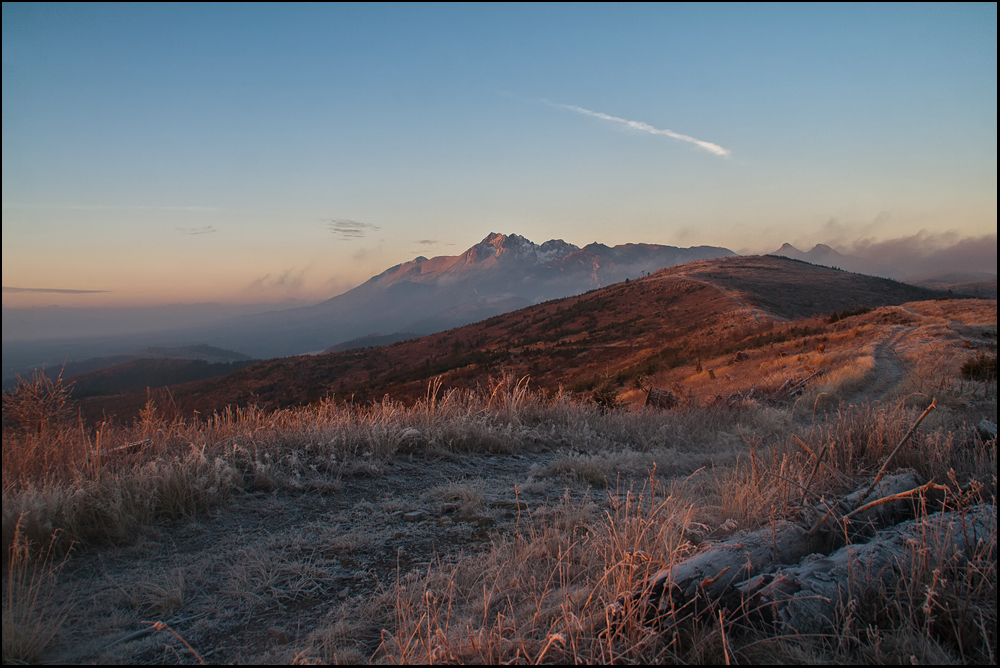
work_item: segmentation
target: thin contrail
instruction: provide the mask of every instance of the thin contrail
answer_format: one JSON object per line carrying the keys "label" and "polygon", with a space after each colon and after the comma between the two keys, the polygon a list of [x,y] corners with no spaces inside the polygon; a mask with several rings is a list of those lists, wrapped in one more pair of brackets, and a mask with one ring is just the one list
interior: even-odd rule
{"label": "thin contrail", "polygon": [[700,140],[690,136],[674,132],[668,129],[660,129],[643,122],[630,120],[590,110],[577,106],[572,105],[556,104],[557,106],[596,118],[620,123],[628,127],[653,134],[666,136],[691,143],[713,154],[725,157],[730,155],[730,151],[716,144]]}

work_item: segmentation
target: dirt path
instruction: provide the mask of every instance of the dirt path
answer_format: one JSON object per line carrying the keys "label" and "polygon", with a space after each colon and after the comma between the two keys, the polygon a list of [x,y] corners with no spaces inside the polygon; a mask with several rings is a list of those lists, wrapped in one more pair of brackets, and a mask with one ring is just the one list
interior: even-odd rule
{"label": "dirt path", "polygon": [[[747,305],[737,293],[722,287],[717,284],[707,280],[691,276],[685,272],[679,272],[673,276],[682,277],[692,282],[700,284],[717,290],[734,301],[739,305],[740,309],[750,314],[757,323],[761,322],[760,316],[763,312]],[[773,316],[766,316],[772,319]]]}
{"label": "dirt path", "polygon": [[[252,662],[284,641],[292,642],[338,617],[341,608],[370,597],[410,571],[425,571],[434,560],[455,558],[461,551],[486,549],[494,532],[511,530],[521,513],[556,502],[566,494],[581,499],[588,487],[569,480],[535,481],[531,474],[561,455],[551,452],[525,455],[473,455],[451,460],[415,458],[388,463],[373,476],[357,476],[339,481],[339,489],[294,493],[280,490],[242,495],[208,517],[162,524],[126,547],[82,549],[71,556],[60,577],[60,592],[73,592],[72,609],[57,643],[42,659],[58,663],[189,662],[194,658],[167,630],[151,634],[149,622],[164,621],[210,663]],[[374,627],[361,650],[370,656],[379,645],[378,627]]]}
{"label": "dirt path", "polygon": [[907,377],[908,373],[903,362],[896,349],[908,337],[916,331],[918,327],[902,326],[896,326],[891,328],[876,342],[873,355],[875,363],[875,367],[871,374],[873,383],[861,391],[863,398],[881,399],[897,389]]}

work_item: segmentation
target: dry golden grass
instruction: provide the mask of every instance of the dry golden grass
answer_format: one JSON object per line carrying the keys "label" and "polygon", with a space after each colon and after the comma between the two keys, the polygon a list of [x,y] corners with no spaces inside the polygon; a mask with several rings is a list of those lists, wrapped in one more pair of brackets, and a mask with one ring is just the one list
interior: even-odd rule
{"label": "dry golden grass", "polygon": [[[515,505],[514,531],[493,533],[485,546],[405,572],[371,596],[347,600],[288,647],[270,649],[260,660],[295,662],[616,662],[949,661],[996,663],[996,543],[964,562],[925,563],[889,591],[875,591],[844,606],[837,635],[787,638],[747,625],[748,610],[717,610],[698,620],[678,616],[658,626],[645,624],[628,596],[651,574],[690,555],[700,543],[796,516],[807,484],[814,495],[838,496],[871,479],[933,395],[939,405],[890,463],[947,486],[955,502],[996,504],[996,445],[983,443],[970,427],[984,417],[996,420],[996,384],[960,380],[957,374],[967,334],[928,305],[908,310],[896,307],[842,320],[823,342],[812,336],[763,349],[734,365],[720,358],[717,381],[691,377],[691,369],[667,370],[653,380],[658,384],[679,383],[685,392],[683,409],[666,413],[634,407],[602,413],[594,404],[528,391],[526,380],[503,375],[478,391],[445,390],[438,382],[412,407],[388,400],[362,407],[326,401],[307,407],[267,412],[252,407],[191,420],[164,417],[151,402],[132,426],[87,428],[64,419],[6,422],[3,437],[3,537],[5,552],[4,660],[35,660],[56,632],[61,616],[46,594],[59,584],[47,555],[66,550],[70,544],[126,544],[165,518],[192,518],[245,492],[336,493],[344,477],[380,476],[393,461],[416,454],[458,461],[470,453],[529,454],[542,450],[559,452],[531,470],[523,490],[557,495],[547,502]],[[410,501],[388,497],[355,504],[356,524],[337,531],[321,522],[237,544],[225,554],[218,592],[246,610],[288,607],[336,591],[331,562],[380,545],[360,524],[382,522],[411,508]],[[119,587],[136,611],[168,616],[182,610],[202,582],[189,564],[175,563]],[[470,478],[421,490],[419,502],[472,518],[492,514],[490,480]],[[798,402],[705,406],[708,395],[778,385],[813,368],[826,372]],[[559,496],[561,479],[582,480],[598,490],[584,497]],[[606,611],[625,596],[618,622],[609,627]],[[809,451],[822,452],[830,468],[816,468]],[[37,396],[60,392],[56,385],[34,387]]]}
{"label": "dry golden grass", "polygon": [[[992,663],[996,653],[996,535],[966,562],[937,563],[914,557],[919,567],[890,591],[873,591],[843,607],[839,634],[820,637],[769,637],[745,625],[746,610],[722,611],[717,625],[675,616],[664,627],[643,625],[639,608],[624,608],[622,621],[609,628],[605,614],[608,606],[627,597],[649,575],[689,555],[701,539],[764,526],[794,513],[813,463],[791,437],[770,447],[752,448],[750,457],[729,468],[699,472],[662,489],[654,475],[641,491],[610,491],[610,509],[602,518],[591,501],[565,502],[547,511],[525,516],[514,535],[496,539],[486,557],[477,554],[402,580],[380,600],[387,617],[379,657],[393,663],[594,663],[835,661],[840,662],[955,661]],[[868,407],[844,409],[832,423],[801,432],[816,451],[825,448],[839,475],[825,471],[810,480],[814,491],[837,494],[854,488],[844,478],[862,479],[880,465],[916,417],[900,405],[890,410]],[[970,442],[957,453],[954,442],[938,431],[918,435],[892,468],[917,466],[926,477],[950,482],[961,503],[995,503],[995,445]],[[323,649],[328,657],[336,643]]]}
{"label": "dry golden grass", "polygon": [[[933,395],[953,409],[974,400],[992,400],[995,384],[970,381],[961,377],[960,368],[971,356],[996,349],[996,300],[957,300],[924,302],[885,307],[830,323],[823,319],[793,322],[787,326],[817,332],[743,350],[746,358],[738,360],[734,353],[700,359],[701,371],[693,362],[671,369],[662,369],[643,379],[645,384],[671,389],[685,405],[717,405],[735,393],[745,393],[754,387],[757,402],[763,402],[788,379],[812,377],[795,406],[795,414],[836,411],[842,402],[858,404],[868,401],[907,400],[912,406],[928,405]],[[635,410],[645,402],[645,392],[624,387],[617,399]]]}
{"label": "dry golden grass", "polygon": [[2,651],[3,663],[28,663],[36,660],[63,624],[69,611],[54,600],[59,570],[64,562],[55,561],[52,549],[47,550],[42,559],[33,559],[31,547],[26,537],[16,528],[7,555],[7,571],[3,589],[3,628]]}
{"label": "dry golden grass", "polygon": [[649,488],[637,494],[618,494],[611,515],[601,519],[592,501],[567,501],[523,519],[512,537],[496,540],[486,556],[470,556],[421,576],[404,578],[380,601],[393,615],[392,624],[383,634],[382,651],[390,662],[421,663],[440,662],[485,663],[589,660],[646,662],[662,658],[669,641],[639,624],[637,620],[613,634],[606,633],[605,607],[630,590],[635,581],[652,573],[665,555],[679,555],[688,507],[674,496],[656,491],[654,477]]}
{"label": "dry golden grass", "polygon": [[[305,408],[266,412],[253,408],[226,411],[203,420],[165,419],[150,402],[139,420],[129,427],[102,426],[92,431],[70,423],[42,434],[16,429],[4,430],[3,467],[3,540],[6,551],[12,546],[15,527],[35,546],[42,549],[55,530],[64,536],[63,544],[128,541],[140,527],[164,518],[193,517],[242,489],[333,490],[340,475],[378,475],[381,467],[394,456],[417,450],[441,457],[468,452],[510,453],[569,447],[574,453],[606,459],[604,480],[625,452],[658,453],[699,450],[713,457],[732,450],[740,441],[734,434],[737,422],[771,434],[783,428],[783,413],[699,410],[675,414],[657,412],[605,413],[563,395],[549,396],[527,392],[526,382],[505,375],[480,391],[444,391],[432,383],[425,400],[409,407],[387,400],[364,407],[325,402]],[[676,455],[672,463],[683,472],[699,460]],[[650,457],[640,453],[629,470],[641,473]]]}

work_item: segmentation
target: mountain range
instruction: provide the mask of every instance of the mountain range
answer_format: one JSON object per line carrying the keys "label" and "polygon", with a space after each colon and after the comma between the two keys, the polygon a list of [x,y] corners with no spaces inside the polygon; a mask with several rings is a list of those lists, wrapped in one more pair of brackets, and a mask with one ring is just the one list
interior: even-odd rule
{"label": "mountain range", "polygon": [[574,295],[668,267],[692,261],[733,256],[734,252],[725,248],[708,246],[687,248],[650,244],[627,244],[611,247],[596,242],[581,248],[557,238],[537,244],[520,235],[492,233],[458,256],[420,257],[385,270],[354,289],[315,305],[244,317],[208,333],[203,338],[219,345],[262,358],[322,351],[352,339],[373,338],[381,343],[445,330],[552,299]]}
{"label": "mountain range", "polygon": [[[265,358],[383,344],[452,328],[551,299],[573,295],[688,261],[736,255],[729,249],[707,246],[684,248],[652,244],[628,244],[611,247],[594,242],[582,248],[555,238],[538,245],[522,236],[493,233],[458,256],[419,257],[390,268],[349,291],[316,304],[222,318],[210,323],[101,337],[86,335],[63,339],[8,336],[20,315],[14,310],[5,308],[4,381],[44,365],[59,369],[64,363],[127,355],[138,348],[188,346],[196,342],[238,351],[254,357]],[[95,364],[86,370],[101,368],[108,364]]]}
{"label": "mountain range", "polygon": [[[538,244],[520,235],[492,233],[460,255],[417,258],[391,267],[351,290],[316,304],[231,317],[212,323],[109,338],[4,341],[4,380],[11,383],[14,370],[24,375],[45,364],[54,369],[83,360],[76,372],[94,370],[125,361],[123,354],[134,361],[136,348],[189,346],[193,341],[237,351],[261,359],[309,353],[337,352],[392,343],[450,329],[543,302],[579,294],[689,262],[730,257],[736,254],[726,248],[707,246],[684,248],[652,244],[626,244],[613,247],[594,242],[581,248],[558,238]],[[806,253],[787,243],[771,254],[876,277],[899,278],[901,273],[888,265],[841,253],[821,243]],[[995,296],[995,276],[992,283],[959,284],[956,279],[947,285],[925,282],[924,287],[953,289],[956,294]],[[9,315],[5,309],[5,330]]]}

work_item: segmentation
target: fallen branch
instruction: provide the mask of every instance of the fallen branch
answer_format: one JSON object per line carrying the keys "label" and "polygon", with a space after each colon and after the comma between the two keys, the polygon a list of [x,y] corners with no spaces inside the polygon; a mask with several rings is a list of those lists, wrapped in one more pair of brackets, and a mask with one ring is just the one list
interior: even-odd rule
{"label": "fallen branch", "polygon": [[[837,530],[831,536],[838,540],[842,539],[845,529],[853,539],[867,529],[877,529],[893,525],[903,520],[913,518],[913,509],[910,505],[900,504],[885,508],[876,503],[864,510],[859,510],[862,505],[862,492],[857,491],[842,498],[831,505],[814,506],[803,511],[804,519],[812,513],[820,517],[809,530],[808,535],[815,536],[832,516],[836,521]],[[902,470],[885,478],[869,488],[876,491],[879,498],[895,497],[893,501],[900,501],[905,498],[905,493],[921,485],[923,481],[914,470]],[[853,526],[845,526],[843,521],[847,515],[852,513],[851,518],[857,518]]]}
{"label": "fallen branch", "polygon": [[911,497],[918,494],[931,490],[935,490],[947,492],[947,487],[935,484],[934,485],[933,481],[921,486],[905,492],[896,493],[868,503],[856,509],[845,515],[843,519],[847,521],[859,514],[879,505]]}
{"label": "fallen branch", "polygon": [[692,557],[656,573],[648,579],[645,589],[635,594],[635,598],[645,598],[647,618],[681,608],[700,595],[712,601],[722,598],[733,591],[733,585],[753,576],[774,563],[793,563],[815,550],[814,541],[807,540],[805,528],[793,522],[781,521],[770,527],[725,541],[711,544]]}
{"label": "fallen branch", "polygon": [[647,395],[645,406],[658,408],[668,410],[675,408],[679,403],[679,398],[671,392],[667,390],[655,387],[651,385],[649,388],[642,387]]}
{"label": "fallen branch", "polygon": [[785,628],[800,633],[820,633],[835,630],[838,610],[848,601],[874,586],[891,587],[903,576],[912,572],[918,562],[929,558],[938,563],[955,558],[963,561],[984,545],[996,543],[996,508],[980,504],[966,511],[943,512],[906,522],[880,533],[866,544],[846,546],[827,556],[813,554],[797,565],[752,578],[737,586],[749,608]]}
{"label": "fallen branch", "polygon": [[730,406],[735,406],[755,401],[759,399],[777,402],[784,401],[802,392],[808,382],[817,376],[822,375],[823,371],[819,370],[804,378],[791,378],[787,380],[776,390],[761,389],[756,384],[748,390],[731,392],[724,401]]}
{"label": "fallen branch", "polygon": [[[766,570],[797,562],[811,553],[828,552],[847,536],[858,536],[869,530],[892,525],[913,514],[911,506],[892,506],[889,501],[900,502],[922,482],[914,471],[902,471],[885,478],[874,487],[885,500],[858,510],[852,517],[856,519],[849,532],[837,531],[818,535],[797,522],[779,521],[768,527],[719,542],[703,543],[699,552],[687,559],[657,572],[647,580],[644,588],[632,595],[633,600],[645,600],[645,618],[678,611],[699,598],[714,602],[721,601],[734,594],[736,583],[747,580]],[[820,516],[816,529],[832,514],[840,526],[844,515],[858,507],[858,491],[830,505],[820,498],[820,505],[804,508],[804,514],[812,513]]]}

